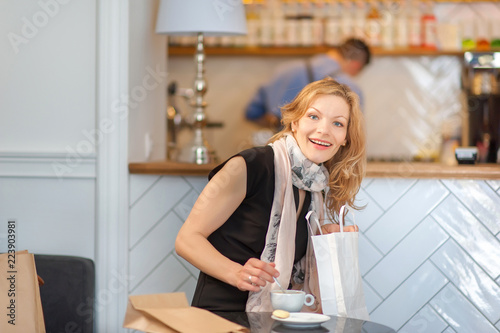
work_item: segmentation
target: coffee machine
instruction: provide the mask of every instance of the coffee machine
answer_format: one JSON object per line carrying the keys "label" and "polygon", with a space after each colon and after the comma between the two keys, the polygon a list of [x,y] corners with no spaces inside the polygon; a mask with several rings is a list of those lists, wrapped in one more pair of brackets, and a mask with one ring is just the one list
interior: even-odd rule
{"label": "coffee machine", "polygon": [[465,122],[466,132],[466,136],[465,140],[470,147],[477,147],[477,161],[480,163],[500,163],[500,157],[499,153],[500,133],[500,52],[464,52],[464,63],[462,81],[462,85],[467,97],[467,118]]}

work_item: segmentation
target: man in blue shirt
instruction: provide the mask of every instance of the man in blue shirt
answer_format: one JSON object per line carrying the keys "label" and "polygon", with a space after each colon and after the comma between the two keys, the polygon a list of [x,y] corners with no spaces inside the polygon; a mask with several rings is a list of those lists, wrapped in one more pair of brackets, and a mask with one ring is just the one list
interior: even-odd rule
{"label": "man in blue shirt", "polygon": [[266,127],[276,129],[280,128],[280,107],[288,103],[309,83],[330,76],[339,82],[347,85],[360,96],[360,102],[363,107],[363,100],[361,91],[351,78],[357,75],[370,61],[371,53],[367,45],[362,40],[352,38],[347,40],[338,47],[331,50],[324,54],[317,55],[305,61],[299,60],[286,63],[279,67],[269,82],[260,87],[248,105],[246,111],[246,118]]}

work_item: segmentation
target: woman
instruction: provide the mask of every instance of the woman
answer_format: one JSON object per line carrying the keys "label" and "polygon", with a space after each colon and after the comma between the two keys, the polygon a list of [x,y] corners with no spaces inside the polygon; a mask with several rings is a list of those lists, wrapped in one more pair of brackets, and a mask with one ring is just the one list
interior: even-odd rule
{"label": "woman", "polygon": [[[365,165],[364,128],[357,95],[347,87],[330,78],[308,84],[291,103],[282,108],[282,118],[283,130],[275,135],[268,146],[249,149],[234,156],[211,172],[209,182],[200,195],[176,239],[176,252],[201,270],[192,305],[214,311],[272,311],[269,294],[271,289],[276,289],[273,278],[277,278],[282,286],[312,290],[316,279],[309,279],[307,266],[312,253],[308,243],[308,228],[304,216],[312,209],[322,220],[324,203],[329,217],[335,220],[335,213],[345,204],[354,207],[354,199],[362,181]],[[326,224],[321,227],[325,233],[339,231],[338,224]],[[345,231],[356,231],[358,226],[349,226]],[[321,303],[316,299],[316,306]]]}

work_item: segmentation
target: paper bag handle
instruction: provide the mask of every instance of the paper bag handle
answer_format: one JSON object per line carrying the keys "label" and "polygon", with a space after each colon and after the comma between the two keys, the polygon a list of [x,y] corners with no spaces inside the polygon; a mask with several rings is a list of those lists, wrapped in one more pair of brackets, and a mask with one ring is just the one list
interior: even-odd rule
{"label": "paper bag handle", "polygon": [[[311,235],[313,235],[313,231],[311,226],[310,223],[310,218],[313,213],[314,213],[312,210],[307,213],[305,219],[306,217],[307,222]],[[321,227],[317,218],[315,216],[313,219],[317,226],[321,235],[323,235],[321,228]]]}
{"label": "paper bag handle", "polygon": [[[343,233],[344,231],[344,224],[345,226],[344,219],[344,211],[346,211],[347,210],[346,214],[347,216],[348,210],[344,204],[340,209],[339,214],[339,220],[340,232]],[[355,217],[354,213],[351,213],[353,221],[353,225],[355,225]]]}
{"label": "paper bag handle", "polygon": [[342,234],[344,231],[344,217],[345,205],[344,205],[340,208],[339,215],[339,221],[340,233]]}
{"label": "paper bag handle", "polygon": [[[339,214],[339,221],[340,233],[343,234],[344,232],[344,212],[347,209],[344,204],[340,209]],[[314,212],[312,210],[307,213],[305,218],[306,218],[309,229],[311,233],[311,235],[313,235],[313,231],[311,226],[310,223],[310,218],[311,216]],[[317,226],[321,235],[323,235],[320,224],[318,219],[314,216],[313,219]],[[352,214],[353,220],[353,224],[355,224],[355,219],[354,214]]]}

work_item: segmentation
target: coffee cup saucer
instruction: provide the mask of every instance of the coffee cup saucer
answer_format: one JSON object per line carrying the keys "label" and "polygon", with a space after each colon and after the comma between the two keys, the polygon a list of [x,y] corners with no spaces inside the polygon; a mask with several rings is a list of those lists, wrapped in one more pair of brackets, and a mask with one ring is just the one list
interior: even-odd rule
{"label": "coffee cup saucer", "polygon": [[300,312],[291,312],[289,317],[285,318],[279,318],[273,315],[270,317],[285,326],[297,328],[310,328],[319,326],[323,323],[331,319],[329,316],[321,314],[314,313]]}

